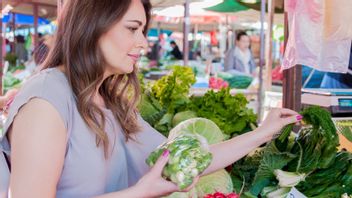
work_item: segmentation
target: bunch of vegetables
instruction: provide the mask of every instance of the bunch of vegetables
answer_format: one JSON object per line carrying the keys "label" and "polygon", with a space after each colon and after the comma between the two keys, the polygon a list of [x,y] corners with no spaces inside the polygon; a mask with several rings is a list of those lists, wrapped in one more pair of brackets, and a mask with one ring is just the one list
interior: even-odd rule
{"label": "bunch of vegetables", "polygon": [[149,166],[153,166],[157,160],[166,149],[170,151],[170,155],[169,160],[167,164],[163,170],[163,176],[177,184],[181,190],[186,188],[192,184],[194,178],[200,174],[211,164],[212,156],[208,149],[208,145],[206,139],[199,135],[195,134],[187,133],[189,134],[182,134],[162,145],[155,151],[151,153],[146,162]]}
{"label": "bunch of vegetables", "polygon": [[154,83],[152,84],[145,85],[142,78],[140,79],[142,86],[143,93],[142,96],[141,101],[138,107],[141,115],[147,122],[157,130],[166,136],[168,136],[169,131],[173,128],[173,118],[176,112],[184,110],[184,107],[187,106],[190,101],[188,96],[189,90],[191,86],[195,81],[195,77],[191,68],[183,66],[173,66],[173,70],[170,74],[163,77]]}
{"label": "bunch of vegetables", "polygon": [[229,87],[229,86],[228,82],[223,80],[222,78],[210,77],[209,80],[209,88],[216,89],[226,88]]}
{"label": "bunch of vegetables", "polygon": [[257,116],[253,112],[251,109],[247,108],[248,101],[243,94],[237,94],[233,97],[230,93],[230,89],[223,89],[215,93],[213,90],[208,92],[202,97],[191,97],[192,102],[189,106],[189,109],[195,112],[199,117],[203,117],[211,120],[216,123],[219,128],[229,137],[230,137],[250,131],[255,128]]}
{"label": "bunch of vegetables", "polygon": [[232,74],[223,72],[219,72],[221,73],[217,73],[219,74],[217,75],[229,84],[229,87],[239,89],[245,89],[252,83],[253,79],[251,76],[242,75],[236,74]]}
{"label": "bunch of vegetables", "polygon": [[226,138],[252,130],[255,127],[257,118],[253,111],[246,107],[248,102],[244,95],[240,94],[232,96],[229,89],[223,89],[218,92],[210,91],[206,93],[203,97],[188,97],[189,89],[196,80],[191,68],[182,66],[173,66],[173,72],[157,81],[153,84],[143,85],[144,94],[142,95],[142,99],[139,105],[139,109],[142,117],[152,126],[157,130],[166,136],[168,136],[170,130],[179,123],[190,118],[201,117],[209,119],[215,122],[226,135]]}
{"label": "bunch of vegetables", "polygon": [[338,136],[334,124],[331,119],[330,113],[319,107],[309,107],[301,112],[305,126],[300,131],[298,137],[289,132],[292,126],[287,127],[279,138],[234,164],[232,172],[232,178],[235,189],[239,189],[242,182],[245,181],[245,190],[244,197],[285,197],[292,187],[296,188],[305,195],[309,197],[339,197],[345,193],[352,194],[352,154],[345,151],[336,151],[339,144]]}
{"label": "bunch of vegetables", "polygon": [[[227,194],[233,192],[233,186],[231,178],[229,174],[226,170],[222,169],[206,176],[202,176],[196,185],[191,191],[187,193],[183,193],[179,192],[168,196],[168,198],[180,198],[199,197],[203,197],[208,194],[212,194],[217,192],[221,192]],[[190,134],[196,134],[200,135],[206,139],[209,144],[215,144],[221,142],[225,139],[225,135],[224,135],[216,124],[210,120],[203,118],[191,118],[179,124],[171,130],[168,138],[173,139],[181,135]]]}

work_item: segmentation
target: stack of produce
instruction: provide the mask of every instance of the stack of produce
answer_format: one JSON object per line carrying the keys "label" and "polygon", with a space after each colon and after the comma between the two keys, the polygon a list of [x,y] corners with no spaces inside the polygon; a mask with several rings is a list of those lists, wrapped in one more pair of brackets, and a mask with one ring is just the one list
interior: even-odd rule
{"label": "stack of produce", "polygon": [[188,97],[189,89],[195,81],[195,77],[191,68],[182,66],[174,66],[173,72],[152,84],[143,86],[144,93],[139,107],[141,115],[150,125],[166,136],[168,136],[169,131],[179,123],[185,120],[196,117],[201,117],[209,119],[216,123],[227,136],[227,138],[241,134],[251,130],[255,127],[257,118],[253,111],[246,107],[248,102],[244,95],[240,94],[232,96],[229,89],[223,89],[218,92],[210,91],[206,93],[203,97]]}
{"label": "stack of produce", "polygon": [[345,151],[338,151],[337,148],[339,144],[338,136],[334,124],[331,119],[329,112],[319,107],[309,107],[301,112],[305,126],[300,131],[298,136],[284,132],[279,138],[241,160],[233,165],[232,176],[235,189],[239,189],[243,187],[241,183],[245,183],[244,187],[247,192],[243,194],[243,197],[285,197],[293,186],[306,196],[318,198],[323,197],[340,197],[345,193],[352,194],[352,154]]}
{"label": "stack of produce", "polygon": [[[180,187],[184,188],[189,185],[194,177],[200,174],[204,171],[205,167],[204,165],[209,165],[211,159],[207,151],[207,144],[214,144],[224,141],[225,136],[213,121],[203,118],[192,118],[180,123],[169,132],[168,142],[162,145],[148,157],[146,164],[153,165],[158,157],[161,155],[163,149],[168,148],[170,151],[170,159],[163,171],[163,176],[179,185]],[[233,192],[233,184],[229,173],[223,169],[214,173],[201,177],[196,186],[189,193],[174,193],[167,198],[174,198],[203,197],[209,194],[220,193],[229,194]],[[191,138],[186,141],[178,141],[190,136],[197,137],[198,141]],[[188,151],[193,150],[200,151],[195,154]],[[203,157],[198,157],[202,155],[206,155]],[[198,142],[204,142],[201,144]],[[202,140],[204,138],[207,140]]]}
{"label": "stack of produce", "polygon": [[229,83],[228,82],[223,80],[222,78],[210,77],[209,80],[209,88],[216,89],[220,89],[229,87]]}
{"label": "stack of produce", "polygon": [[228,82],[230,88],[241,89],[245,89],[252,83],[253,79],[251,76],[249,76],[241,74],[232,74],[223,72],[219,72],[221,73],[218,73],[218,76],[227,82]]}

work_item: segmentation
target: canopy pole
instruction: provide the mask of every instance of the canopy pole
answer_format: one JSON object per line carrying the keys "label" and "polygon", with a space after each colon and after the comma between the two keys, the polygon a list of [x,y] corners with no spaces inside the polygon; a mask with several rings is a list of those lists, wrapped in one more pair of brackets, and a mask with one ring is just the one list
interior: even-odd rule
{"label": "canopy pole", "polygon": [[184,10],[185,10],[184,14],[183,31],[183,57],[184,65],[186,66],[188,65],[189,57],[189,46],[188,37],[190,30],[190,1],[188,0],[186,0],[184,6]]}
{"label": "canopy pole", "polygon": [[263,73],[264,59],[265,45],[264,41],[265,37],[264,32],[265,11],[266,0],[261,0],[261,14],[260,21],[261,19],[260,38],[260,51],[259,70],[259,88],[257,96],[258,104],[257,115],[258,113],[258,122],[260,122],[262,117],[262,99],[264,94],[263,93]]}
{"label": "canopy pole", "polygon": [[[15,32],[16,30],[16,22],[15,17],[16,19],[16,13],[13,12],[12,15],[13,16],[12,21],[12,25],[13,37],[15,40],[16,36]],[[12,42],[11,52],[14,53],[15,53],[16,49],[15,51],[16,43],[16,41],[14,40],[13,44]]]}
{"label": "canopy pole", "polygon": [[270,91],[272,86],[272,75],[271,77],[272,70],[272,66],[273,62],[272,57],[272,45],[273,39],[272,41],[273,29],[273,24],[275,9],[275,0],[268,0],[268,14],[269,18],[268,23],[268,27],[266,33],[266,38],[265,42],[266,42],[265,48],[266,46],[265,53],[265,84],[264,82],[265,87],[264,91]]}

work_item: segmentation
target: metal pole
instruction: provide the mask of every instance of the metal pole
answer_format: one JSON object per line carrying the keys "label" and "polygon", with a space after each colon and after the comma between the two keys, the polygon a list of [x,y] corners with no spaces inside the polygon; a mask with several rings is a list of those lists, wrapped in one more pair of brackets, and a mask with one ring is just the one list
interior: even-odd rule
{"label": "metal pole", "polygon": [[272,70],[272,66],[273,62],[272,57],[272,44],[273,26],[273,22],[275,10],[275,0],[268,0],[268,16],[269,14],[268,28],[266,34],[266,39],[265,44],[266,42],[265,49],[265,84],[264,82],[265,88],[263,89],[267,91],[271,90],[272,82],[272,75],[271,77]]}
{"label": "metal pole", "polygon": [[183,59],[185,67],[187,64],[188,66],[189,54],[189,46],[188,37],[190,30],[190,11],[189,9],[190,5],[190,1],[188,0],[186,0],[184,6],[185,11],[184,14],[183,32]]}
{"label": "metal pole", "polygon": [[156,56],[156,63],[157,65],[155,66],[159,66],[159,57],[160,59],[159,54],[159,50],[160,44],[161,38],[160,40],[161,28],[161,22],[157,22],[157,31],[158,41],[155,43],[157,51]]}
{"label": "metal pole", "polygon": [[37,46],[38,44],[38,6],[37,4],[33,4],[34,21],[34,46]]}
{"label": "metal pole", "polygon": [[16,24],[15,20],[16,16],[16,13],[12,13],[13,18],[12,21],[12,27],[13,35],[14,39],[15,39],[13,43],[12,44],[12,53],[15,53],[16,49],[15,51],[16,44],[16,40],[15,42],[16,38],[15,40],[16,37],[15,30],[16,32]]}
{"label": "metal pole", "polygon": [[263,74],[264,56],[264,50],[265,52],[264,45],[264,36],[265,38],[264,31],[265,12],[265,8],[266,0],[261,0],[261,18],[260,16],[261,21],[260,40],[260,52],[259,69],[260,67],[259,74],[259,88],[257,97],[258,103],[258,108],[257,112],[258,116],[258,122],[260,122],[262,117],[262,99],[264,94],[263,93]]}

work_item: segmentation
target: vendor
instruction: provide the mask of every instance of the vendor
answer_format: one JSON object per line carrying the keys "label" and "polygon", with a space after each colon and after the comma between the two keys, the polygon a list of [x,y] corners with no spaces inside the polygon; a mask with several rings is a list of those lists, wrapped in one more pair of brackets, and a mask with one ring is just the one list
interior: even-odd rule
{"label": "vendor", "polygon": [[244,32],[239,32],[236,37],[236,40],[235,47],[228,50],[225,57],[224,67],[224,71],[230,72],[234,70],[240,72],[253,75],[255,71],[256,66],[255,63],[252,53],[250,49],[250,39],[248,35]]}

